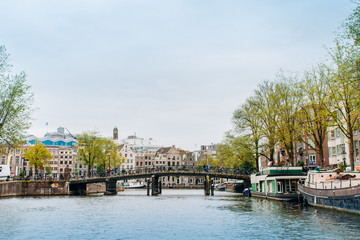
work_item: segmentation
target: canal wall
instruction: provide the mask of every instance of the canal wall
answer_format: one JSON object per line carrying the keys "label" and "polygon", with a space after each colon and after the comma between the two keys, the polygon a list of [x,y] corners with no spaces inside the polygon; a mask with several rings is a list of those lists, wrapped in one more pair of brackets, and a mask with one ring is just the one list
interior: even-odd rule
{"label": "canal wall", "polygon": [[28,196],[43,196],[64,195],[69,195],[69,187],[67,182],[63,181],[10,181],[8,182],[0,182],[0,197]]}
{"label": "canal wall", "polygon": [[[95,183],[91,184],[87,184],[86,189],[86,194],[92,194],[101,193],[105,193],[106,191],[106,184],[104,183]],[[123,186],[116,186],[117,193],[119,191],[124,191],[125,189],[125,187]]]}
{"label": "canal wall", "polygon": [[[47,196],[68,195],[72,195],[69,189],[69,183],[65,181],[8,181],[6,182],[0,182],[0,197],[6,197],[29,196]],[[106,189],[105,183],[96,183],[92,184],[86,184],[86,194],[105,193]],[[125,190],[123,186],[117,186],[117,191],[123,191]]]}

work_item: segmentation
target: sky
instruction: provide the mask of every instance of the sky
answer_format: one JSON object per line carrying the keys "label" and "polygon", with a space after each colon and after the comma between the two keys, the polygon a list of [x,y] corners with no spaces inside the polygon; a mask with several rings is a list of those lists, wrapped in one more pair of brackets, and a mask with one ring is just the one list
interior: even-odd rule
{"label": "sky", "polygon": [[337,30],[356,6],[349,0],[261,0],[255,1],[233,0],[76,0],[69,1],[56,0],[1,0],[0,5],[0,45],[5,45],[10,56],[14,74],[24,70],[27,75],[27,83],[31,85],[35,98],[32,126],[27,132],[41,138],[47,131],[52,132],[61,126],[66,128],[73,134],[95,130],[105,137],[110,137],[115,126],[119,128],[119,139],[135,134],[143,138],[154,138],[159,145],[169,146],[173,145],[188,150],[197,150],[202,145],[222,142],[226,131],[232,128],[232,113],[250,96],[260,83],[270,80],[281,70],[300,73],[327,58],[326,46],[331,48]]}

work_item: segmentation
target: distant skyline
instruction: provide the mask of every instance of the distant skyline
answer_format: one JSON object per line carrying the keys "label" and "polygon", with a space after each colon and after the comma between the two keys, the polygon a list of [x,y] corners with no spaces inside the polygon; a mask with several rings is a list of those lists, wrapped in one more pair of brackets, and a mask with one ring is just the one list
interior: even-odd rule
{"label": "distant skyline", "polygon": [[113,127],[118,126],[120,139],[135,134],[139,137],[155,139],[159,145],[173,145],[189,150],[199,149],[201,145],[221,142],[225,132],[232,127],[231,118],[234,110],[250,96],[258,84],[266,80],[273,80],[276,73],[280,71],[300,72],[327,58],[325,46],[332,46],[336,31],[356,6],[349,0],[306,0],[300,1],[278,0],[243,1],[235,0],[223,1],[157,0],[151,1],[139,0],[117,1],[113,0],[35,1],[16,0],[0,2],[0,45],[5,45],[9,53],[14,74],[24,69],[35,96],[35,108],[33,124],[27,133],[41,137],[48,131],[55,131],[60,126],[67,128],[74,134],[92,130],[99,131],[102,136],[111,138]]}

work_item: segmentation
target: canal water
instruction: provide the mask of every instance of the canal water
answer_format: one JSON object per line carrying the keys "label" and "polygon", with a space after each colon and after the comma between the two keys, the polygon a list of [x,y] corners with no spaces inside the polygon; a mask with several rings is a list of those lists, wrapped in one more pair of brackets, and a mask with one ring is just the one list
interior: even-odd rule
{"label": "canal water", "polygon": [[296,203],[286,203],[254,198],[246,198],[233,193],[221,192],[215,192],[215,196],[204,196],[202,190],[163,190],[163,194],[155,197],[146,196],[146,190],[129,190],[114,196],[105,196],[101,195],[80,197],[66,197],[14,198],[0,199],[0,239],[165,239],[308,239],[360,239],[360,215],[351,214],[310,207],[305,207]]}

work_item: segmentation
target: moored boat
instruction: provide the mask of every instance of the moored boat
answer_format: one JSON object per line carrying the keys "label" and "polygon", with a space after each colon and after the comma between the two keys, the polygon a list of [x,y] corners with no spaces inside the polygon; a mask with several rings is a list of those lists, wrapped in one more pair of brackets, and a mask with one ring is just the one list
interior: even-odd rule
{"label": "moored boat", "polygon": [[299,190],[305,203],[314,206],[327,208],[356,213],[360,214],[360,172],[344,172],[322,171],[309,171],[306,179],[303,183],[299,185]]}
{"label": "moored boat", "polygon": [[298,181],[307,177],[303,171],[302,167],[275,166],[273,167],[268,167],[262,170],[260,173],[251,175],[251,194],[252,196],[284,201],[290,201],[297,200],[299,196],[298,193]]}
{"label": "moored boat", "polygon": [[132,189],[145,188],[145,186],[144,182],[140,181],[135,181],[137,182],[125,182],[117,183],[118,186],[124,186],[125,189]]}

